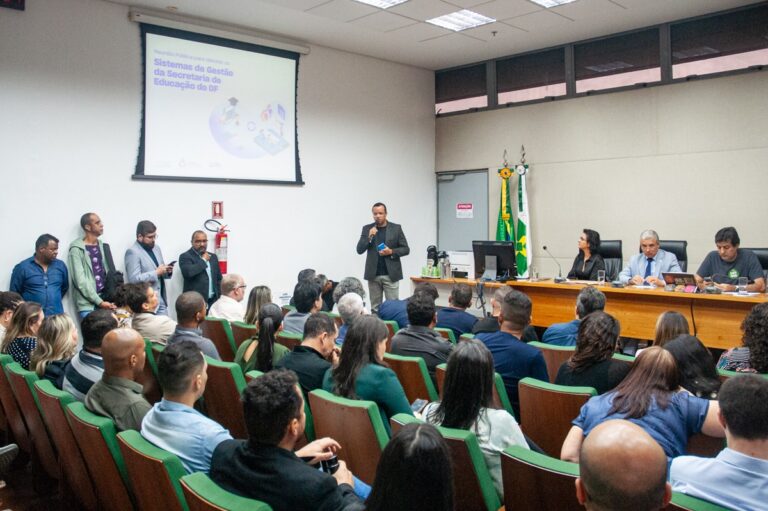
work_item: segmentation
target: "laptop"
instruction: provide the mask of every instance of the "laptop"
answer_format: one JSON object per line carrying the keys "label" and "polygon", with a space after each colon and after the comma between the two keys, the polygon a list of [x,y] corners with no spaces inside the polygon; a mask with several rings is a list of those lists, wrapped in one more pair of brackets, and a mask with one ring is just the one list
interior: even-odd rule
{"label": "laptop", "polygon": [[666,285],[672,285],[676,287],[681,286],[683,287],[682,291],[692,293],[697,291],[697,285],[695,275],[690,273],[672,272],[663,272],[662,277]]}

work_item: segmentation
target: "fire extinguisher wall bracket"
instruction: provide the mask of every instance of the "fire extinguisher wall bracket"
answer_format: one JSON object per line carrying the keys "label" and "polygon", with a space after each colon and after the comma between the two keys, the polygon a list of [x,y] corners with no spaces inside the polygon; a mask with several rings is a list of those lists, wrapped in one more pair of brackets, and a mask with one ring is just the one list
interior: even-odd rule
{"label": "fire extinguisher wall bracket", "polygon": [[215,253],[219,261],[220,270],[222,274],[227,274],[227,261],[228,239],[228,227],[213,219],[209,219],[204,223],[204,227],[211,232],[215,232],[215,240],[214,245],[215,249]]}

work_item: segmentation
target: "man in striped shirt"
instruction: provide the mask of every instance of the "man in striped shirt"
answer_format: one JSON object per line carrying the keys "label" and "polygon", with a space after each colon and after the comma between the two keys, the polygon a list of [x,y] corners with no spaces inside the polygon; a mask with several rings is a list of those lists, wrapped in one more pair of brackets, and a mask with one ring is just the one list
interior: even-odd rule
{"label": "man in striped shirt", "polygon": [[82,402],[92,385],[103,377],[104,366],[101,351],[102,338],[110,331],[118,327],[117,320],[111,310],[97,309],[88,314],[83,320],[81,324],[83,347],[72,359],[66,370],[62,388],[73,395],[77,400]]}

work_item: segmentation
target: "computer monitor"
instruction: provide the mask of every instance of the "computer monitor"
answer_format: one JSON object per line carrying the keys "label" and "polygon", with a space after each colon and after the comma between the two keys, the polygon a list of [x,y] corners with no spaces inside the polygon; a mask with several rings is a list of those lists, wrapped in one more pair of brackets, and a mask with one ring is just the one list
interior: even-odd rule
{"label": "computer monitor", "polygon": [[486,271],[486,258],[490,256],[491,263],[495,257],[496,278],[494,279],[500,281],[515,280],[517,275],[515,247],[515,243],[510,241],[498,241],[476,240],[473,243],[473,250],[475,265],[475,279],[481,279]]}

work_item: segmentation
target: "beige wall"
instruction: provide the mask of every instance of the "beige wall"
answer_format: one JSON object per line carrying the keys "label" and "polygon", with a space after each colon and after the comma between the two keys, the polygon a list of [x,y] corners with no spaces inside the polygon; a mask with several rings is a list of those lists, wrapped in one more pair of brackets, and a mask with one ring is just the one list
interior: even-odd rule
{"label": "beige wall", "polygon": [[495,171],[501,166],[503,151],[508,149],[510,163],[518,161],[521,143],[525,145],[531,170],[528,181],[534,262],[544,276],[556,273],[554,262],[545,258],[540,245],[547,244],[567,273],[577,252],[576,243],[582,227],[597,229],[603,239],[623,239],[625,261],[637,250],[638,235],[645,228],[657,229],[662,239],[688,239],[689,269],[695,271],[707,252],[714,248],[714,234],[722,226],[735,225],[745,246],[768,246],[768,200],[768,71],[735,76],[450,117],[438,118],[436,132],[436,169],[440,171],[489,167],[491,233],[495,233],[500,183]]}

